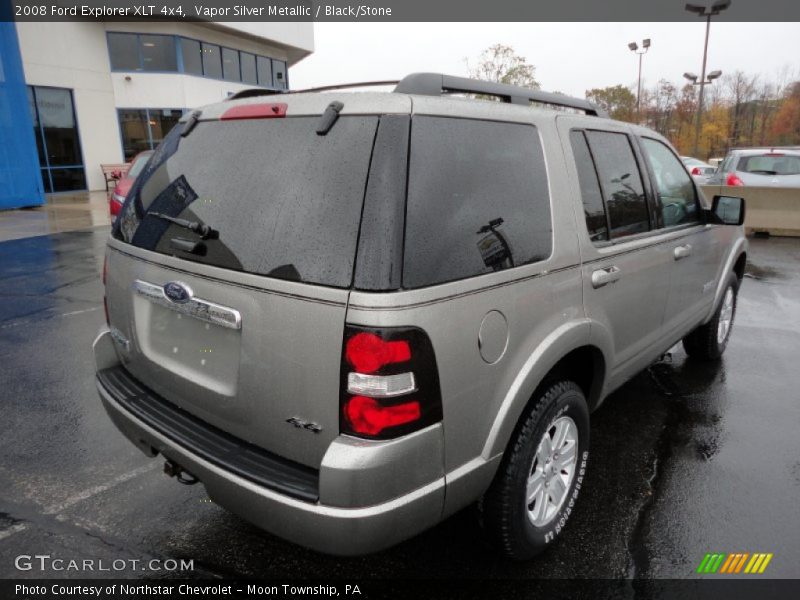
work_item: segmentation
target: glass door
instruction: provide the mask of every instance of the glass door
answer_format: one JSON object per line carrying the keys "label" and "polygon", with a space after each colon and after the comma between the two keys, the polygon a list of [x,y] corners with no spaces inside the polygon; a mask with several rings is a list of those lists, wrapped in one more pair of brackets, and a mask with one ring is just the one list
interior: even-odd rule
{"label": "glass door", "polygon": [[87,186],[79,136],[71,90],[67,89],[37,86],[29,86],[28,91],[43,184],[46,193],[86,190]]}

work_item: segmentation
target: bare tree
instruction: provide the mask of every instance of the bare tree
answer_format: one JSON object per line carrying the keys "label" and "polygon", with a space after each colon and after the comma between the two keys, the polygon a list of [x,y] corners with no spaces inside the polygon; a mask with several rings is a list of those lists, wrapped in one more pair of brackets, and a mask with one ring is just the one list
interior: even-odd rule
{"label": "bare tree", "polygon": [[477,79],[520,86],[539,90],[540,84],[535,78],[535,66],[527,62],[526,58],[516,54],[513,47],[500,44],[495,44],[482,52],[476,64],[472,67],[467,58],[465,60],[470,77]]}

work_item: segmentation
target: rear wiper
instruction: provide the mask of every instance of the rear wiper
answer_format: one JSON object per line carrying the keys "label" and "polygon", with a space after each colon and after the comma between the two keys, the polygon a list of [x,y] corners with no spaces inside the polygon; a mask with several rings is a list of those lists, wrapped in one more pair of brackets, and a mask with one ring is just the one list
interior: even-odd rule
{"label": "rear wiper", "polygon": [[748,172],[755,174],[771,175],[777,175],[777,171],[769,170],[752,170]]}
{"label": "rear wiper", "polygon": [[201,239],[205,240],[210,239],[218,239],[220,233],[207,225],[196,221],[190,221],[183,219],[174,217],[153,211],[147,213],[147,215],[168,221],[178,226],[189,230],[200,235]]}

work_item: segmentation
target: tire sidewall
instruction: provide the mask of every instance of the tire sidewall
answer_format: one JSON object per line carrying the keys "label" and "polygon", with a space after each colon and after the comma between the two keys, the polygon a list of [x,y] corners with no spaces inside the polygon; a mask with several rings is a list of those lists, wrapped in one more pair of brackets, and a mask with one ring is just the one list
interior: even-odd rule
{"label": "tire sidewall", "polygon": [[[724,353],[731,336],[738,306],[738,297],[739,279],[732,273],[728,279],[725,289],[720,300],[719,305],[712,321],[712,330],[710,333],[714,336],[713,339],[716,345],[714,354],[718,357]],[[724,340],[720,343],[717,337],[718,328],[725,297],[729,288],[733,294],[733,308],[731,316],[731,322],[728,331]]]}
{"label": "tire sidewall", "polygon": [[[514,482],[515,498],[512,507],[511,517],[516,531],[520,532],[523,544],[528,547],[531,555],[539,553],[559,537],[571,515],[584,482],[589,455],[589,414],[585,399],[579,389],[574,384],[553,399],[540,415],[527,442],[526,450],[522,455],[514,474]],[[526,497],[527,480],[534,456],[543,437],[557,419],[563,416],[569,416],[577,426],[578,434],[578,445],[576,471],[567,494],[567,498],[553,519],[542,527],[537,527],[530,521],[526,504]],[[536,418],[534,414],[528,418]]]}

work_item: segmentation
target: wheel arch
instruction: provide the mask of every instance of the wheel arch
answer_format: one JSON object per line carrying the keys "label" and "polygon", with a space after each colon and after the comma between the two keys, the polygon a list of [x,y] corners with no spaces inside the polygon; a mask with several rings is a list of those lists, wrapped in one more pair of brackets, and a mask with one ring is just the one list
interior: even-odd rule
{"label": "wheel arch", "polygon": [[590,340],[591,323],[588,319],[568,324],[557,329],[534,350],[515,379],[501,405],[483,449],[482,456],[488,460],[503,453],[529,404],[545,387],[558,379],[568,379],[574,381],[582,390],[587,400],[590,411],[599,405],[608,376],[609,363],[606,352]]}

